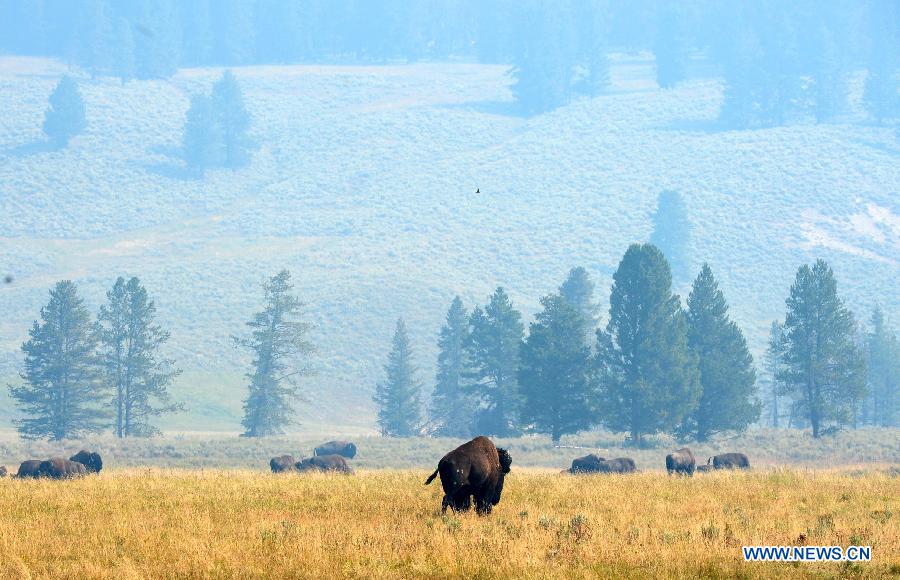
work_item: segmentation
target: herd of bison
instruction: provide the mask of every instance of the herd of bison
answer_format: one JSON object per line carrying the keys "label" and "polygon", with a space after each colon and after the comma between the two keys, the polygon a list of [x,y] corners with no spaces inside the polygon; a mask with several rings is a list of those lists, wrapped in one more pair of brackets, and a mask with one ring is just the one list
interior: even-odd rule
{"label": "herd of bison", "polygon": [[[444,492],[442,512],[449,507],[456,511],[468,511],[474,503],[477,514],[487,514],[500,501],[505,475],[510,472],[512,458],[505,449],[497,448],[489,438],[479,436],[444,455],[437,468],[424,483],[429,485],[439,474]],[[345,441],[330,441],[315,448],[313,457],[297,460],[291,455],[284,455],[270,459],[270,468],[273,473],[318,471],[352,474],[353,470],[346,461],[355,457],[357,450],[355,444]],[[103,464],[99,453],[82,450],[68,459],[56,457],[45,460],[27,460],[22,462],[15,478],[34,478],[69,479],[100,472]],[[664,460],[669,474],[685,475],[717,469],[750,468],[749,460],[744,453],[727,453],[710,457],[705,465],[697,465],[695,455],[686,447],[668,454]],[[601,473],[631,473],[636,471],[635,462],[629,458],[606,459],[595,454],[590,454],[573,460],[571,467],[563,472],[574,474]],[[0,478],[7,475],[7,468],[0,465]]]}

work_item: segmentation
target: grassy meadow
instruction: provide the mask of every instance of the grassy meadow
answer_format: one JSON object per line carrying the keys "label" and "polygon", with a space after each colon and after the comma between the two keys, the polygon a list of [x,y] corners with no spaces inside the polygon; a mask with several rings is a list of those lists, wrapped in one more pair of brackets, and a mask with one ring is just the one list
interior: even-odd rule
{"label": "grassy meadow", "polygon": [[[427,470],[361,470],[354,476],[272,474],[243,470],[118,469],[75,481],[0,480],[0,578],[140,578],[357,577],[410,578],[468,577],[495,578],[600,577],[885,577],[900,574],[900,478],[876,471],[773,469],[672,479],[657,471],[624,476],[575,476],[513,466],[500,504],[489,517],[440,513],[441,487],[422,485]],[[870,563],[744,563],[741,557],[742,544],[810,545],[872,545]]]}

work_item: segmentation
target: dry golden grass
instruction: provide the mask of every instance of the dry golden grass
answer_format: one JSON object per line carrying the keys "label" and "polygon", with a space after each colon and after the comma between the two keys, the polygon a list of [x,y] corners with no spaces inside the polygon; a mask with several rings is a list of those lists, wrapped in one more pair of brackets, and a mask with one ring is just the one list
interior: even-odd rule
{"label": "dry golden grass", "polygon": [[[138,578],[143,577],[515,577],[712,577],[883,576],[900,574],[900,479],[874,470],[863,472],[784,470],[711,474],[690,479],[649,472],[626,476],[568,476],[553,472],[513,468],[500,504],[491,516],[439,514],[440,486],[424,486],[425,471],[363,471],[352,477],[317,475],[273,475],[249,471],[123,470],[66,482],[0,479],[0,577]],[[810,545],[872,545],[873,561],[866,564],[744,564],[739,547],[746,544],[796,545],[802,533]]]}

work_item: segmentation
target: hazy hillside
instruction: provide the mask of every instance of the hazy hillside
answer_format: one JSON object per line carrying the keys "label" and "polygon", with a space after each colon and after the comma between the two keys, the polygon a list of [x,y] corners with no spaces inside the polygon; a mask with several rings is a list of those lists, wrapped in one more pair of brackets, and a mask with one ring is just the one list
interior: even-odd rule
{"label": "hazy hillside", "polygon": [[[602,303],[607,301],[611,273],[629,243],[648,239],[657,193],[666,187],[683,192],[694,227],[691,255],[695,268],[708,259],[756,353],[761,352],[769,321],[784,314],[784,300],[798,264],[823,256],[834,267],[842,292],[863,320],[878,301],[895,324],[900,320],[900,149],[895,128],[869,127],[855,108],[839,124],[794,126],[758,131],[716,131],[721,86],[717,79],[692,81],[666,91],[655,88],[650,57],[614,58],[612,95],[577,101],[552,113],[527,119],[508,114],[510,97],[505,67],[457,64],[374,67],[295,66],[234,68],[254,120],[252,131],[259,147],[249,168],[212,171],[202,181],[188,178],[177,155],[189,95],[209,89],[221,69],[184,69],[170,81],[78,80],[87,105],[88,131],[59,152],[42,145],[41,123],[48,93],[66,68],[50,60],[0,58],[0,270],[15,275],[15,283],[0,288],[0,374],[13,375],[21,359],[18,349],[54,281],[74,279],[95,310],[117,275],[139,275],[156,299],[161,320],[172,332],[172,354],[187,372],[172,393],[189,404],[191,413],[167,420],[167,427],[194,430],[236,430],[244,393],[240,375],[247,358],[230,344],[261,300],[259,283],[281,268],[289,268],[317,326],[319,376],[305,382],[311,405],[300,406],[306,429],[330,422],[347,431],[373,429],[372,396],[398,315],[406,318],[426,387],[432,383],[435,338],[450,300],[458,292],[469,308],[501,284],[530,319],[541,296],[555,289],[571,266],[584,265],[595,277]],[[0,399],[0,426],[6,426],[12,409],[4,391]],[[858,104],[861,82],[856,76],[851,100]]]}

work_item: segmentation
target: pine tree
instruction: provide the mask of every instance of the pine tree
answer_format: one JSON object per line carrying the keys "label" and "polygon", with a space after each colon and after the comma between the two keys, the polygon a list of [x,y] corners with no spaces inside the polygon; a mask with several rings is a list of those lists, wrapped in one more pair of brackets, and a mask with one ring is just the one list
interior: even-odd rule
{"label": "pine tree", "polygon": [[315,353],[315,347],[307,338],[311,325],[299,319],[304,305],[292,292],[291,275],[287,270],[282,270],[263,285],[265,297],[265,308],[245,324],[252,330],[249,338],[234,338],[236,345],[253,352],[252,371],[245,376],[249,379],[249,394],[244,402],[243,437],[259,437],[281,434],[286,426],[293,422],[293,401],[298,395],[297,377],[312,374],[311,369],[302,361]]}
{"label": "pine tree", "polygon": [[168,387],[181,371],[174,368],[174,361],[161,357],[159,350],[171,336],[154,322],[156,307],[137,277],[127,281],[120,276],[107,295],[107,304],[101,306],[99,317],[101,328],[101,361],[106,381],[113,393],[112,406],[115,411],[114,434],[118,437],[149,436],[159,434],[160,430],[150,422],[153,417],[180,410],[183,406],[171,403]]}
{"label": "pine tree", "polygon": [[59,146],[65,146],[71,138],[83,132],[86,126],[84,103],[76,82],[66,74],[59,82],[49,97],[49,107],[46,111],[43,126],[44,133],[55,143]]}
{"label": "pine tree", "polygon": [[21,346],[25,357],[25,370],[21,376],[25,384],[10,387],[10,394],[27,417],[15,421],[19,433],[26,438],[47,438],[54,440],[75,438],[88,433],[101,431],[108,423],[108,417],[102,407],[106,399],[106,393],[100,380],[96,353],[100,333],[72,282],[65,280],[57,283],[50,293],[50,301],[41,311],[41,323],[35,321],[29,333],[30,339]]}
{"label": "pine tree", "polygon": [[760,408],[755,399],[755,383],[756,377],[752,358],[741,330],[729,317],[727,303],[708,264],[704,263],[700,273],[694,282],[688,301],[688,344],[693,353],[697,354],[699,364],[701,392],[698,406],[686,419],[679,430],[680,434],[704,443],[713,435],[729,431],[742,432],[760,417]]}
{"label": "pine tree", "polygon": [[179,65],[181,36],[180,23],[178,16],[178,3],[174,0],[140,0],[137,10],[137,31],[140,33],[135,36],[136,44],[136,74],[138,79],[165,79],[174,75]]}
{"label": "pine tree", "polygon": [[240,88],[235,77],[230,70],[226,70],[220,79],[213,85],[211,102],[221,130],[225,148],[225,165],[232,168],[239,167],[246,164],[249,159],[250,142],[247,134],[250,124],[250,117],[245,106]]}
{"label": "pine tree", "polygon": [[780,377],[798,405],[798,409],[808,418],[814,439],[831,430],[830,424],[842,425],[850,422],[855,409],[865,392],[865,367],[863,358],[855,342],[855,324],[852,314],[837,294],[837,285],[831,268],[822,260],[817,260],[811,269],[808,265],[800,266],[786,302],[787,310],[785,322],[786,341],[784,367]]}
{"label": "pine tree", "polygon": [[869,402],[872,412],[872,424],[884,427],[893,427],[900,426],[900,342],[895,334],[887,327],[881,307],[876,307],[870,320],[871,330],[867,337],[868,363],[868,381],[871,398]]}
{"label": "pine tree", "polygon": [[483,310],[477,306],[470,316],[470,330],[466,350],[472,369],[466,376],[469,389],[481,403],[476,413],[476,431],[483,434],[503,437],[516,433],[520,400],[517,377],[520,351],[524,330],[520,313],[514,309],[508,296],[502,287],[498,287]]}
{"label": "pine tree", "polygon": [[696,407],[700,395],[697,356],[689,351],[686,317],[681,307],[679,297],[671,292],[671,276],[669,266],[661,251],[651,244],[632,244],[624,255],[615,274],[610,299],[610,318],[605,331],[598,331],[596,363],[600,390],[602,421],[613,431],[629,431],[632,444],[641,445],[643,435],[673,429]]}
{"label": "pine tree", "polygon": [[837,45],[830,30],[822,24],[816,37],[817,51],[817,57],[814,66],[813,108],[817,122],[821,123],[829,121],[842,112],[846,103],[848,90],[846,80],[844,76],[845,66]]}
{"label": "pine tree", "polygon": [[676,191],[663,190],[659,195],[657,207],[652,219],[654,228],[649,242],[661,250],[671,265],[672,275],[675,281],[686,283],[689,278],[690,266],[688,254],[691,232],[691,223],[682,196]]}
{"label": "pine tree", "polygon": [[579,315],[582,321],[582,332],[586,343],[589,347],[593,342],[598,322],[599,307],[594,301],[594,285],[587,271],[582,267],[576,267],[571,269],[566,279],[559,289],[559,295],[571,305]]}
{"label": "pine tree", "polygon": [[192,97],[190,107],[187,112],[183,135],[183,153],[186,163],[196,172],[201,175],[208,168],[219,166],[224,163],[226,156],[226,148],[220,120],[216,114],[211,99],[204,95],[198,94]]}
{"label": "pine tree", "polygon": [[753,127],[759,123],[762,98],[762,88],[765,84],[765,70],[762,64],[764,56],[758,37],[752,30],[735,31],[724,71],[725,85],[722,105],[720,112],[720,120],[727,126],[739,129]]}
{"label": "pine tree", "polygon": [[576,433],[590,427],[592,420],[592,365],[590,349],[582,340],[584,324],[583,317],[568,301],[557,295],[550,295],[541,300],[544,309],[530,326],[528,337],[522,346],[518,380],[523,401],[521,413],[522,422],[537,432],[550,434],[553,442],[558,443],[563,434]]}
{"label": "pine tree", "polygon": [[460,298],[456,296],[447,313],[445,325],[441,329],[438,341],[438,352],[436,385],[432,394],[431,416],[436,435],[462,438],[470,435],[473,422],[474,408],[469,394],[465,391],[464,376],[468,367],[465,350],[468,332],[468,316]]}
{"label": "pine tree", "polygon": [[515,54],[512,75],[515,80],[511,90],[522,110],[528,114],[537,114],[552,110],[568,103],[571,96],[571,86],[574,63],[574,51],[570,15],[559,7],[541,9],[533,6],[530,10],[525,10],[529,15],[524,24],[530,31],[532,42],[524,43]]}
{"label": "pine tree", "polygon": [[398,319],[387,364],[385,365],[386,381],[377,385],[374,400],[379,405],[378,422],[382,435],[396,437],[409,437],[418,433],[421,420],[421,386],[415,377],[416,369],[412,361],[412,352],[405,324],[402,319]]}
{"label": "pine tree", "polygon": [[766,391],[768,395],[768,406],[767,413],[770,426],[775,429],[781,428],[781,418],[785,409],[790,407],[790,401],[784,399],[785,389],[779,378],[782,372],[785,345],[784,325],[778,321],[772,321],[765,358],[765,373],[762,379],[766,386]]}
{"label": "pine tree", "polygon": [[678,10],[677,5],[673,4],[669,7],[661,9],[654,46],[654,50],[656,61],[656,70],[657,84],[662,88],[671,88],[686,78],[687,63],[689,59],[687,42],[683,28],[682,17]]}

